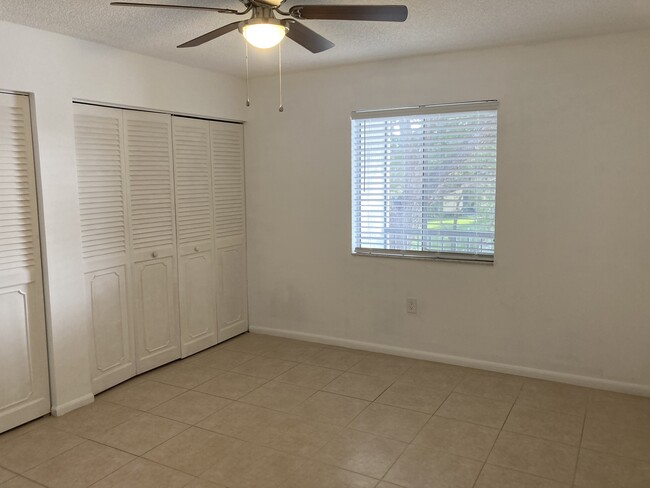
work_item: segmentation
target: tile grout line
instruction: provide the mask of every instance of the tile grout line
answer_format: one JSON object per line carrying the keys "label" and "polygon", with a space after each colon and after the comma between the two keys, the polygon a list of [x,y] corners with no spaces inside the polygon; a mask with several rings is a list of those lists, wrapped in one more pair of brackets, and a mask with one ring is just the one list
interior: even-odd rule
{"label": "tile grout line", "polygon": [[[429,419],[424,424],[418,431],[413,438],[407,445],[402,452],[397,458],[389,467],[384,474],[381,479],[382,481],[386,481],[386,477],[387,475],[404,454],[404,453],[410,446],[414,445],[413,443],[418,436],[429,422],[435,415],[436,413],[447,400],[452,393],[455,389],[463,380],[466,377],[467,373],[464,373],[464,375],[452,389],[452,390],[448,392],[444,400],[443,400],[429,417]],[[403,373],[404,374],[411,369],[412,365],[408,370]]]}
{"label": "tile grout line", "polygon": [[[407,369],[396,378],[393,381],[387,388],[372,401],[345,425],[342,429],[343,430],[347,428],[353,430],[385,439],[396,440],[377,434],[360,431],[349,426],[356,420],[356,419],[372,405],[375,404],[377,399],[388,389],[396,383],[399,378],[405,374],[411,367],[410,365]],[[405,445],[404,449],[400,453],[395,460],[386,470],[382,476],[382,477],[378,479],[376,485],[382,482],[385,476],[399,459],[411,443],[404,443]],[[317,453],[321,452],[326,446],[330,444],[335,439],[332,439],[319,449]],[[357,474],[361,474],[353,471],[349,471]],[[328,392],[326,393],[337,394],[332,392]],[[344,469],[337,466],[336,467],[340,469]],[[372,477],[368,477],[372,479],[377,479]],[[384,404],[379,403],[380,406]]]}
{"label": "tile grout line", "polygon": [[[565,442],[557,441],[544,438],[525,433],[516,432],[508,430],[501,428],[499,433],[504,432],[510,434],[514,434],[518,436],[524,437],[553,444],[559,444],[563,446],[575,449],[580,449],[580,447],[573,444],[569,444]],[[478,423],[473,425],[479,425]]]}
{"label": "tile grout line", "polygon": [[[75,436],[83,440],[79,443],[46,460],[35,465],[29,468],[23,473],[18,473],[15,471],[4,466],[1,466],[4,468],[20,477],[27,478],[26,473],[32,470],[37,468],[61,455],[66,453],[77,447],[85,442],[88,442],[89,440],[80,436],[75,435]],[[70,435],[73,435],[67,432],[62,431],[58,429],[55,429]]]}
{"label": "tile grout line", "polygon": [[[1,468],[5,470],[11,474],[13,474],[13,476],[3,482],[3,485],[4,484],[17,478],[21,478],[30,479],[28,478],[27,478],[23,475],[11,469],[7,468],[3,466],[0,466]],[[42,486],[44,486],[39,483],[38,484]],[[29,469],[33,469],[35,468],[31,468]]]}
{"label": "tile grout line", "polygon": [[[497,466],[498,467],[509,470],[529,476],[542,479],[556,483],[564,484],[560,482],[554,479],[524,471],[516,468],[510,467],[500,466],[502,465],[491,464],[486,461],[485,465]],[[549,440],[527,434],[521,433],[512,432],[505,430],[501,429],[500,433],[503,432],[513,433],[520,436],[552,443],[559,443],[569,447],[576,448],[576,446]],[[516,406],[516,400],[512,407]],[[490,453],[491,455],[492,449]]]}
{"label": "tile grout line", "polygon": [[119,470],[141,458],[139,456],[135,456],[134,458],[123,465],[114,470],[97,480],[96,480],[91,484],[87,486],[87,488],[91,488],[98,483],[107,478]]}
{"label": "tile grout line", "polygon": [[522,382],[517,393],[516,397],[513,402],[509,410],[508,414],[505,418],[501,427],[498,432],[493,444],[489,451],[477,476],[472,486],[474,488],[476,488],[481,475],[487,464],[489,459],[500,436],[507,421],[511,414],[514,407],[517,403],[523,389],[524,383]]}
{"label": "tile grout line", "polygon": [[[373,404],[376,403],[376,399],[373,401],[369,401],[368,405],[365,407],[344,426],[344,428],[350,428],[352,427],[348,427]],[[399,378],[399,377],[395,379],[395,380],[389,387],[396,383]],[[400,377],[404,375],[411,367],[409,367]],[[374,434],[375,435],[379,435],[380,437],[389,438],[378,434]],[[326,392],[332,394],[336,394],[338,393]],[[379,403],[379,405],[384,405],[380,403]],[[369,400],[365,400],[363,401],[367,401]],[[358,429],[354,429],[352,430],[356,430]]]}
{"label": "tile grout line", "polygon": [[571,486],[575,486],[581,454],[583,449],[583,442],[587,416],[589,412],[589,408],[592,402],[594,393],[595,392],[591,391],[585,408],[580,439],[578,446],[578,455],[576,459],[576,463],[574,469]]}
{"label": "tile grout line", "polygon": [[[36,467],[32,468],[28,471],[30,471],[51,461],[67,453],[73,449],[82,445],[86,442],[91,442],[98,445],[112,449],[114,449],[134,457],[134,458],[123,465],[110,472],[109,474],[92,483],[94,484],[98,482],[116,471],[122,467],[128,464],[138,458],[138,456],[123,450],[99,442],[84,438],[85,441],[62,453],[61,453]],[[26,472],[23,477],[43,486],[47,486],[48,485],[43,485],[38,481],[26,476]],[[92,486],[91,484],[87,486]]]}

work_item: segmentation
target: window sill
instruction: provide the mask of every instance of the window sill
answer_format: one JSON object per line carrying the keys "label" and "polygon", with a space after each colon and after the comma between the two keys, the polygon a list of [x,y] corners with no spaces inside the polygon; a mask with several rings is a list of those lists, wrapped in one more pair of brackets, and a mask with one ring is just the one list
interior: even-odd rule
{"label": "window sill", "polygon": [[351,252],[352,256],[381,258],[402,259],[422,261],[455,263],[487,265],[494,265],[494,256],[479,256],[469,255],[465,257],[457,254],[451,254],[447,255],[434,253],[410,254],[406,252],[394,251],[389,251],[376,249],[371,251],[367,250],[360,252]]}

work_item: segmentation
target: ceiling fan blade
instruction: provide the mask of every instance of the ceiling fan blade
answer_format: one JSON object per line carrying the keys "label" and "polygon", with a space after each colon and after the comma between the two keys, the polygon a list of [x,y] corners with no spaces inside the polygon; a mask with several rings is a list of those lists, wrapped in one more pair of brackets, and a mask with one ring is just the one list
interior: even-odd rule
{"label": "ceiling fan blade", "polygon": [[158,4],[143,3],[133,2],[111,2],[110,5],[115,6],[138,7],[151,7],[156,8],[179,9],[199,10],[206,11],[212,11],[220,13],[236,14],[239,12],[236,10],[212,7],[190,6],[180,5]]}
{"label": "ceiling fan blade", "polygon": [[177,46],[179,48],[196,47],[230,32],[234,30],[237,30],[240,22],[233,22],[209,32],[189,41]]}
{"label": "ceiling fan blade", "polygon": [[299,5],[293,7],[288,11],[293,18],[301,19],[339,20],[374,21],[397,22],[402,22],[406,20],[408,16],[408,7],[401,5]]}
{"label": "ceiling fan blade", "polygon": [[292,20],[287,20],[287,22],[289,29],[286,35],[288,37],[313,53],[318,53],[334,47],[334,43],[333,43],[319,34],[296,21]]}

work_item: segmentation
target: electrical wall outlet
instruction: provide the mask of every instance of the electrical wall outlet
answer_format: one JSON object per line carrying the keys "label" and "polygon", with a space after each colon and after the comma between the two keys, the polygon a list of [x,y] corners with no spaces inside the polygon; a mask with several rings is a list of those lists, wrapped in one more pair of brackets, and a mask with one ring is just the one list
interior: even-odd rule
{"label": "electrical wall outlet", "polygon": [[413,298],[407,298],[406,304],[407,312],[407,313],[412,314],[416,314],[417,312],[417,299]]}

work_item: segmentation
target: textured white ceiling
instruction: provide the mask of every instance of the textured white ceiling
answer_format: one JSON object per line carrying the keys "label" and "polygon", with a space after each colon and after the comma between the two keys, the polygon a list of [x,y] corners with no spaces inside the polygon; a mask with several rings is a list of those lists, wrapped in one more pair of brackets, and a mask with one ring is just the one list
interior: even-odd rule
{"label": "textured white ceiling", "polygon": [[[302,21],[308,26],[337,44],[333,49],[319,54],[312,54],[287,39],[283,44],[283,68],[289,71],[422,54],[635,30],[650,28],[650,0],[340,0],[287,0],[283,10],[298,4],[380,4],[401,3],[409,6],[409,19],[404,23],[347,22],[341,21]],[[189,65],[242,77],[245,73],[244,62],[244,40],[237,31],[197,48],[177,49],[176,45],[243,17],[215,13],[162,9],[111,7],[108,0],[0,0],[0,19],[93,41]],[[273,72],[277,67],[277,51],[251,53],[251,74],[258,75]],[[137,0],[152,3],[173,3],[241,9],[243,5],[237,0]]]}

